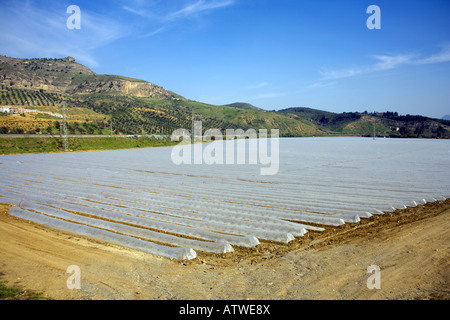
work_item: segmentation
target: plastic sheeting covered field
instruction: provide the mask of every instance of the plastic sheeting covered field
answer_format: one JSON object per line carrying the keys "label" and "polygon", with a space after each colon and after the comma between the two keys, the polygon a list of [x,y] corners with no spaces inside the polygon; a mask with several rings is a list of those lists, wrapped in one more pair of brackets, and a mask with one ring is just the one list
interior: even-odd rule
{"label": "plastic sheeting covered field", "polygon": [[262,239],[287,243],[311,230],[318,230],[346,223],[358,223],[360,219],[411,206],[448,198],[450,193],[450,140],[409,140],[346,138],[304,138],[300,139],[280,139],[280,161],[278,175],[260,176],[261,165],[174,165],[171,160],[171,148],[33,155],[0,156],[0,202],[13,204],[10,214],[16,217],[157,255],[179,259],[192,259],[201,251],[224,253],[233,251],[234,246],[255,247]]}

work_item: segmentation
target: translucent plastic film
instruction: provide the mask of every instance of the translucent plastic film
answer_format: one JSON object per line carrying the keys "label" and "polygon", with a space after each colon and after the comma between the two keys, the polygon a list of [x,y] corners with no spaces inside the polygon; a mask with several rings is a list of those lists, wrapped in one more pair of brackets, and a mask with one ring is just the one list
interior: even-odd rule
{"label": "translucent plastic film", "polygon": [[311,231],[322,231],[329,227],[358,222],[372,216],[449,198],[450,192],[450,142],[446,140],[420,140],[344,138],[280,139],[279,170],[276,175],[262,176],[259,171],[264,164],[218,165],[175,165],[171,160],[171,148],[74,153],[3,156],[0,162],[0,201],[16,205],[10,213],[20,218],[144,251],[152,254],[181,259],[193,258],[200,251],[223,253],[232,252],[235,246],[255,247],[262,241],[289,242]]}

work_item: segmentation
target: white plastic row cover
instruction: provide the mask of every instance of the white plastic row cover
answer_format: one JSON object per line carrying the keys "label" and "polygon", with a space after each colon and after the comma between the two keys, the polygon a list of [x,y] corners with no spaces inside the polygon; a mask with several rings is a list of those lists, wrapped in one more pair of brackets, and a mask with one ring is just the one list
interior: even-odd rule
{"label": "white plastic row cover", "polygon": [[[212,242],[228,242],[235,245],[247,247],[253,247],[259,244],[257,238],[250,236],[241,236],[229,234],[221,234],[202,229],[179,224],[174,222],[168,217],[167,221],[153,220],[149,219],[143,212],[133,215],[129,213],[129,209],[123,208],[117,208],[117,213],[83,206],[77,206],[73,204],[61,201],[57,202],[40,197],[35,194],[20,194],[9,192],[4,189],[1,193],[10,198],[5,198],[6,202],[23,207],[25,203],[37,205],[42,203],[48,207],[41,209],[47,212],[52,209],[48,206],[61,208],[70,211],[83,213],[87,215],[96,216],[100,218],[114,220],[123,223],[127,223],[158,230],[165,232],[184,235]],[[218,251],[220,252],[224,251],[219,246]],[[208,251],[206,245],[202,250]],[[164,215],[159,218],[164,220]]]}
{"label": "white plastic row cover", "polygon": [[9,214],[15,217],[35,222],[39,224],[85,236],[117,245],[124,246],[155,255],[183,260],[186,259],[194,259],[197,255],[193,249],[187,248],[163,246],[158,244],[142,240],[129,236],[108,232],[104,230],[83,225],[66,222],[66,221],[49,217],[44,215],[35,213],[16,206],[10,209]]}

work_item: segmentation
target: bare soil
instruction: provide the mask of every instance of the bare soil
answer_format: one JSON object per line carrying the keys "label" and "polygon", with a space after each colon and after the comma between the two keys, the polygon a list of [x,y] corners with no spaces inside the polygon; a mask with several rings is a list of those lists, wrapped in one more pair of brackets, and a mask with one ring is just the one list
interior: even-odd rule
{"label": "bare soil", "polygon": [[[431,299],[446,300],[450,299],[450,199],[373,217],[356,224],[349,224],[334,228],[329,228],[324,232],[311,232],[287,245],[278,243],[264,242],[256,248],[235,248],[236,252],[225,254],[211,254],[200,252],[196,259],[187,261],[170,260],[45,227],[15,218],[7,214],[10,205],[0,204],[0,280],[36,292],[43,292],[43,296],[59,300],[86,299],[104,300],[108,299],[159,300],[179,299],[188,300],[336,300],[382,300]],[[66,284],[70,274],[65,272],[70,265],[78,265],[81,271],[81,290],[69,290]],[[381,271],[380,289],[368,289],[367,280],[373,275],[366,270],[372,265],[378,265]]]}

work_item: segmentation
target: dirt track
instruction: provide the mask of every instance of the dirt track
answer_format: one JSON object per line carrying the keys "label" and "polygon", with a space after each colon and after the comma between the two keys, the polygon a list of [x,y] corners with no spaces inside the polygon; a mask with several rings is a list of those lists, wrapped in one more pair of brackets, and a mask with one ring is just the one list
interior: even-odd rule
{"label": "dirt track", "polygon": [[[7,213],[9,206],[0,204],[0,280],[39,292],[54,299],[193,299],[238,300],[243,299],[274,300],[327,299],[450,299],[450,200],[429,204],[363,220],[362,223],[340,227],[320,233],[312,233],[287,245],[272,243],[263,243],[254,250],[237,248],[236,252],[223,255],[199,253],[199,257],[190,261],[176,261],[149,255],[47,228],[11,217]],[[69,265],[78,265],[81,270],[81,290],[68,290],[66,283],[70,275],[65,272]],[[366,283],[371,274],[366,273],[369,265],[378,265],[381,270],[381,289],[368,290]]]}

